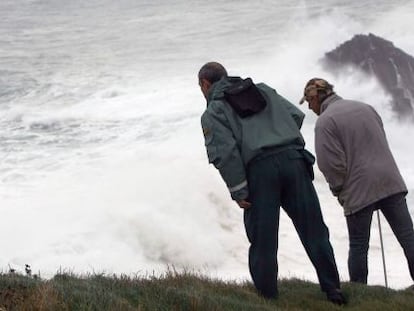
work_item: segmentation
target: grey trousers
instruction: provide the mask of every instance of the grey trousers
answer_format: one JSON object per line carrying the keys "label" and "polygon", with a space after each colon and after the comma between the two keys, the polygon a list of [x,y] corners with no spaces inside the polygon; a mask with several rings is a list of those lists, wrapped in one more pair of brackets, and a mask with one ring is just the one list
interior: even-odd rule
{"label": "grey trousers", "polygon": [[302,152],[295,150],[286,150],[279,153],[266,156],[253,162],[248,169],[248,178],[251,207],[244,212],[244,220],[247,236],[251,245],[249,249],[249,268],[255,286],[261,295],[270,298],[276,298],[278,294],[277,283],[278,266],[277,261],[278,237],[280,207],[282,206],[292,221],[303,245],[316,271],[322,291],[328,292],[340,287],[339,277],[333,251],[329,239],[328,229],[323,220],[317,195],[313,186],[309,164],[305,160]]}
{"label": "grey trousers", "polygon": [[402,247],[406,256],[411,277],[414,281],[414,232],[412,220],[408,210],[405,197],[406,193],[399,193],[376,202],[364,208],[356,213],[346,217],[349,237],[349,248],[348,267],[351,282],[367,283],[368,270],[367,261],[368,247],[369,249],[370,230],[373,212],[378,209],[383,213],[398,241]]}

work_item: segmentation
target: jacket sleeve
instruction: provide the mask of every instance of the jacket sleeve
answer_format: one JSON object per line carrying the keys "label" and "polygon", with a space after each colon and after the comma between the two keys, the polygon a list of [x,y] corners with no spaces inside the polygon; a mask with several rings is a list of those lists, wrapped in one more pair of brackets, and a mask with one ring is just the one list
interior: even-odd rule
{"label": "jacket sleeve", "polygon": [[202,116],[201,121],[209,163],[212,163],[219,171],[230,192],[232,199],[237,201],[248,198],[248,187],[246,177],[245,168],[234,137],[224,113],[223,114],[207,111]]}
{"label": "jacket sleeve", "polygon": [[338,135],[335,134],[335,128],[332,126],[315,126],[315,148],[318,167],[325,177],[333,194],[338,197],[343,188],[346,176],[347,167],[346,156],[343,146],[339,139]]}

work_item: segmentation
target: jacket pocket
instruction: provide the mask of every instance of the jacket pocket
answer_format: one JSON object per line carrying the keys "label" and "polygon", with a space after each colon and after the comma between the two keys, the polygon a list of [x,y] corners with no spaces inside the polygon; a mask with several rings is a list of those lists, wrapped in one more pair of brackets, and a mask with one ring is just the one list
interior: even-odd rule
{"label": "jacket pocket", "polygon": [[310,165],[313,166],[315,162],[315,157],[312,153],[305,149],[301,150],[301,152],[302,153],[304,157],[306,162]]}
{"label": "jacket pocket", "polygon": [[211,163],[215,165],[218,165],[217,160],[218,160],[217,147],[211,144],[207,146],[206,146],[208,158],[209,159],[209,163]]}
{"label": "jacket pocket", "polygon": [[216,164],[218,157],[217,148],[214,144],[214,136],[212,132],[210,133],[207,134],[209,135],[205,135],[205,145],[207,153],[208,159],[209,159],[209,163]]}
{"label": "jacket pocket", "polygon": [[303,159],[304,162],[309,175],[312,181],[313,179],[314,181],[314,174],[313,165],[315,162],[315,158],[312,153],[304,149],[300,149],[302,150],[293,150],[290,152],[288,157],[291,159]]}

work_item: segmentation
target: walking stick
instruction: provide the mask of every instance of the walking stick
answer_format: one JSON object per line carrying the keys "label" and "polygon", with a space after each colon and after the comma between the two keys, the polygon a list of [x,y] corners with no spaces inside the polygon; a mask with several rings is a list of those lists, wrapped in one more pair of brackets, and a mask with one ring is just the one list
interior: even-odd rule
{"label": "walking stick", "polygon": [[383,267],[384,273],[385,285],[387,289],[388,287],[387,276],[386,269],[385,258],[383,242],[382,233],[381,227],[380,218],[379,210],[377,210],[377,215],[379,231],[381,247],[382,255]]}

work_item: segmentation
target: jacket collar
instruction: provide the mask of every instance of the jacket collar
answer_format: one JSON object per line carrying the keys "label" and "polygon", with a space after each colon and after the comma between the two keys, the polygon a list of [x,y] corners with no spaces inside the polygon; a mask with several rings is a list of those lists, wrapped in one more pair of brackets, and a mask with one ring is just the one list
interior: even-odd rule
{"label": "jacket collar", "polygon": [[321,103],[321,107],[320,111],[321,115],[327,108],[330,104],[337,101],[342,99],[343,98],[339,96],[335,93],[333,93],[333,94],[329,96]]}

